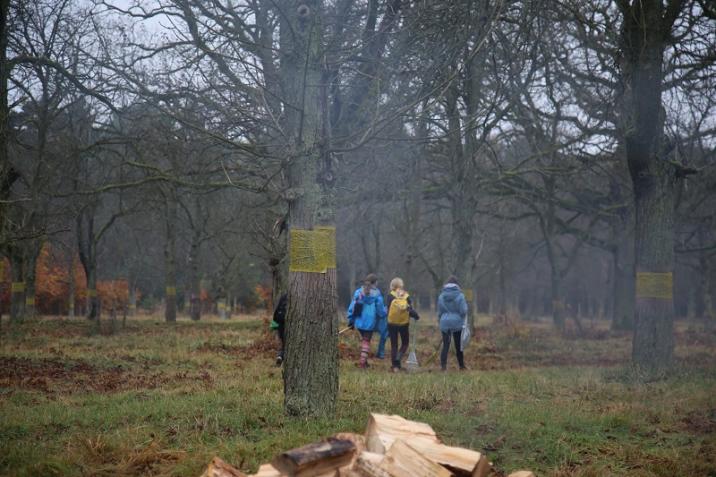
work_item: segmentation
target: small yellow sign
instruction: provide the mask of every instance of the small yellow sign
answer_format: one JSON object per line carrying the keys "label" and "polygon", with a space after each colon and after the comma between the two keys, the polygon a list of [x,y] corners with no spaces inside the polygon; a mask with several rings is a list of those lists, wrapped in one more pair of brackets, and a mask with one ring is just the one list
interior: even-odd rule
{"label": "small yellow sign", "polygon": [[25,282],[13,282],[11,285],[11,292],[14,293],[21,293],[25,291]]}
{"label": "small yellow sign", "polygon": [[97,291],[94,289],[87,289],[87,296],[90,297],[96,297],[97,295]]}
{"label": "small yellow sign", "polygon": [[652,298],[668,300],[673,300],[673,272],[660,273],[656,272],[637,272],[636,277],[636,298]]}
{"label": "small yellow sign", "polygon": [[166,295],[171,296],[176,296],[177,292],[176,287],[171,286],[167,286],[169,287],[166,287]]}
{"label": "small yellow sign", "polygon": [[472,289],[464,289],[464,292],[465,298],[468,303],[472,303],[474,299],[474,293]]}
{"label": "small yellow sign", "polygon": [[289,270],[293,272],[326,273],[327,269],[336,269],[336,229],[332,226],[317,226],[313,230],[294,228],[290,230],[290,255]]}
{"label": "small yellow sign", "polygon": [[33,297],[26,297],[26,298],[25,302],[26,306],[34,306],[35,304],[35,298]]}

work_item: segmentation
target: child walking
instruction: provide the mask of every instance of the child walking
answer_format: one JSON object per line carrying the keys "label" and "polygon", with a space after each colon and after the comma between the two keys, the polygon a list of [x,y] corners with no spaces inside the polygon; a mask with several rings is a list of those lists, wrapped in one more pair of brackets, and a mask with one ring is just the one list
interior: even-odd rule
{"label": "child walking", "polygon": [[354,326],[359,332],[361,336],[360,358],[358,365],[361,368],[368,368],[368,357],[370,349],[370,342],[373,333],[379,320],[386,318],[386,311],[382,295],[377,286],[377,276],[371,273],[366,276],[364,280],[364,284],[354,292],[353,298],[347,312],[350,326]]}
{"label": "child walking", "polygon": [[[401,370],[401,360],[407,351],[409,343],[409,320],[411,316],[417,320],[419,317],[412,307],[412,303],[409,294],[404,288],[404,283],[401,278],[396,277],[389,282],[391,290],[386,299],[386,306],[388,310],[388,333],[390,338],[391,348],[391,358],[392,364],[391,371],[398,372]],[[400,338],[401,344],[398,350],[398,338]]]}
{"label": "child walking", "polygon": [[464,357],[460,343],[461,332],[463,323],[466,319],[468,311],[468,306],[464,295],[455,276],[450,276],[443,288],[438,300],[438,307],[439,327],[442,334],[443,342],[440,358],[442,371],[446,371],[447,367],[447,358],[451,340],[454,340],[455,352],[460,370],[465,370]]}

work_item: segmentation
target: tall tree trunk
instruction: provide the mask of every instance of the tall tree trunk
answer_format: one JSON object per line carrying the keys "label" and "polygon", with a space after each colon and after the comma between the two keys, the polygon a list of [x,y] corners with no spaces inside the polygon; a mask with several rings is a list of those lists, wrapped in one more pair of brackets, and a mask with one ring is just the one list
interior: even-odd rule
{"label": "tall tree trunk", "polygon": [[201,317],[200,283],[198,268],[199,236],[198,232],[195,232],[192,236],[192,240],[190,246],[188,260],[188,280],[189,287],[186,294],[189,298],[189,312],[191,320],[195,321],[199,321]]}
{"label": "tall tree trunk", "polygon": [[24,311],[25,303],[25,285],[24,274],[25,270],[24,263],[24,258],[21,252],[15,247],[13,247],[10,254],[11,266],[11,275],[12,279],[11,284],[10,321],[13,322],[21,321],[25,315]]}
{"label": "tall tree trunk", "polygon": [[25,280],[25,316],[31,318],[35,316],[36,310],[36,266],[37,260],[41,246],[40,244],[35,244],[36,240],[30,240],[28,244],[26,244],[26,258],[23,264],[25,268],[24,276]]}
{"label": "tall tree trunk", "polygon": [[8,16],[10,5],[10,0],[0,0],[0,246],[4,246],[6,242],[6,229],[7,205],[5,201],[9,198],[11,187],[16,177],[12,170],[9,159],[8,149],[10,128],[9,123],[8,84],[11,66],[7,59],[7,51],[9,35],[8,28]]}
{"label": "tall tree trunk", "polygon": [[76,281],[75,270],[75,262],[74,255],[71,250],[68,254],[69,259],[68,262],[68,318],[75,318],[75,308],[76,286],[75,279]]}
{"label": "tall tree trunk", "polygon": [[553,322],[556,328],[561,331],[564,331],[565,327],[565,304],[562,295],[562,282],[561,277],[556,265],[551,265],[551,292],[552,312]]}
{"label": "tall tree trunk", "polygon": [[175,322],[177,315],[176,276],[176,227],[177,205],[173,190],[165,195],[166,205],[166,232],[164,253],[165,263],[165,290],[166,294],[165,303],[165,322]]}
{"label": "tall tree trunk", "polygon": [[87,294],[86,304],[87,310],[87,319],[99,321],[99,303],[97,291],[97,282],[96,259],[93,253],[90,260],[88,262],[85,271],[87,279],[87,288],[86,286]]}
{"label": "tall tree trunk", "polygon": [[633,219],[633,214],[629,214],[629,220],[619,222],[616,233],[617,236],[613,256],[613,302],[612,330],[633,330],[635,309],[635,267]]}
{"label": "tall tree trunk", "polygon": [[337,300],[335,258],[335,221],[332,189],[334,180],[331,161],[327,151],[329,136],[324,119],[327,106],[321,66],[322,29],[321,18],[322,2],[317,0],[285,0],[278,2],[282,12],[280,30],[281,72],[286,103],[286,129],[289,135],[291,164],[288,175],[291,189],[297,193],[289,203],[289,257],[288,310],[286,324],[285,361],[283,371],[285,412],[290,415],[307,416],[327,416],[334,412],[338,389]]}
{"label": "tall tree trunk", "polygon": [[674,209],[676,170],[664,157],[664,123],[665,115],[662,104],[663,58],[671,27],[686,2],[669,2],[666,9],[662,0],[643,0],[638,2],[622,3],[621,68],[623,93],[622,102],[622,130],[625,138],[626,154],[634,191],[635,209],[636,271],[637,275],[635,321],[632,355],[633,362],[637,367],[660,372],[671,364],[674,346],[673,331]]}
{"label": "tall tree trunk", "polygon": [[[497,309],[497,314],[501,316],[506,316],[507,310],[507,301],[506,270],[506,252],[505,248],[506,244],[501,239],[498,245],[498,286]],[[502,232],[504,228],[503,224],[501,222],[500,231]]]}

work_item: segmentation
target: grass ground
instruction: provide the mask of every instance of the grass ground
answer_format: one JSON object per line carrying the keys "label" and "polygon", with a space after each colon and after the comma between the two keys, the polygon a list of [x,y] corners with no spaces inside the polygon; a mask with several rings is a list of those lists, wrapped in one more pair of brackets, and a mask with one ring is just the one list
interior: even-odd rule
{"label": "grass ground", "polygon": [[418,332],[420,370],[413,374],[390,375],[387,362],[375,361],[367,373],[352,366],[358,345],[356,335],[342,334],[341,384],[338,409],[334,419],[302,420],[283,416],[281,371],[273,366],[273,342],[261,318],[241,316],[224,322],[213,319],[169,325],[151,317],[131,319],[113,334],[95,332],[85,320],[43,319],[10,328],[3,322],[0,350],[0,475],[40,475],[103,476],[148,475],[197,476],[215,454],[249,472],[281,451],[342,431],[363,432],[369,412],[395,413],[431,424],[446,443],[484,450],[502,473],[528,467],[542,476],[716,476],[716,332],[703,329],[697,324],[677,324],[677,366],[667,378],[651,382],[635,378],[628,367],[630,337],[609,333],[606,323],[593,322],[582,339],[555,335],[547,323],[493,323],[492,318],[480,317],[478,340],[466,353],[469,372],[456,372],[454,356],[450,356],[451,373],[436,372],[437,361],[429,361],[440,338],[430,317],[423,317]]}

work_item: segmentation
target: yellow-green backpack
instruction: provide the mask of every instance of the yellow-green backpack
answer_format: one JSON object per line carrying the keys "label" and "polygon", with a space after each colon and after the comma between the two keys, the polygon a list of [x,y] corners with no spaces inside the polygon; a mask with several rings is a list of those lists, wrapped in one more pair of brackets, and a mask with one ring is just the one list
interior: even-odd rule
{"label": "yellow-green backpack", "polygon": [[394,292],[390,292],[393,296],[388,313],[388,323],[396,325],[404,325],[409,323],[409,314],[408,293],[404,293],[400,295]]}

